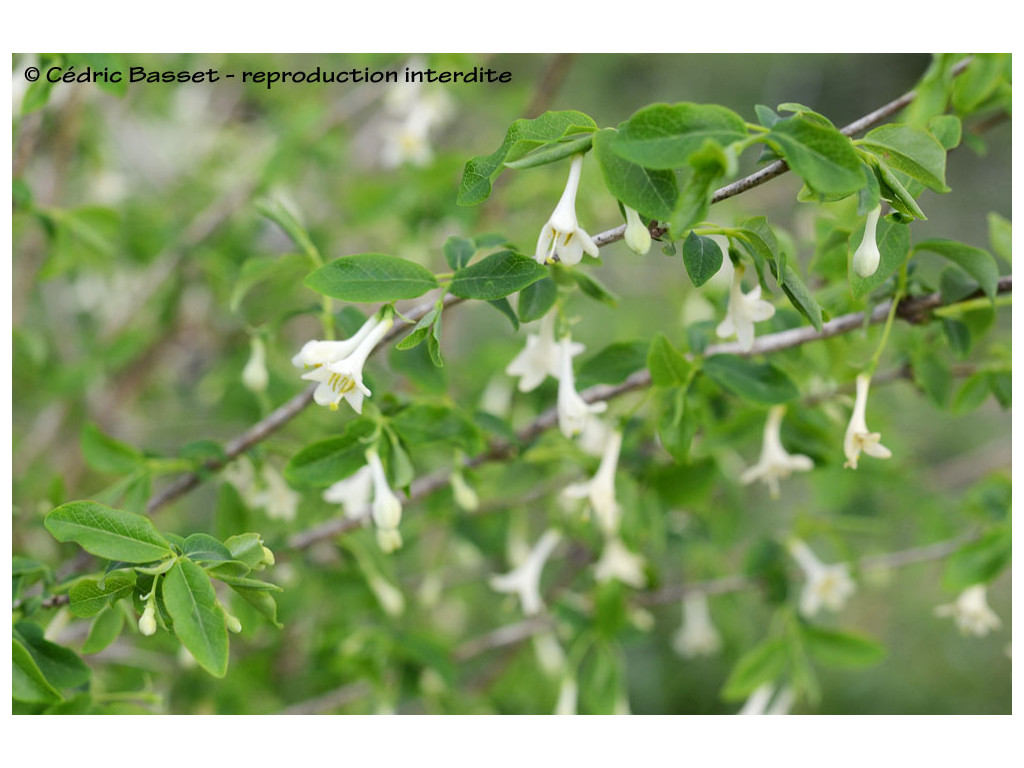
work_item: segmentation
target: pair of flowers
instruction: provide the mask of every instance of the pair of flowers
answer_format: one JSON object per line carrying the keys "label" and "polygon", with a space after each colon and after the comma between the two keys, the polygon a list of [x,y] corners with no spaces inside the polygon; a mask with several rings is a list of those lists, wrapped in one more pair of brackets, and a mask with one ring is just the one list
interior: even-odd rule
{"label": "pair of flowers", "polygon": [[389,486],[383,464],[376,449],[372,448],[364,453],[368,463],[351,476],[332,485],[323,492],[323,499],[328,502],[342,504],[347,517],[354,519],[362,517],[372,497],[371,516],[375,525],[378,544],[384,552],[393,552],[402,546],[402,539],[399,529],[402,512],[401,502]]}

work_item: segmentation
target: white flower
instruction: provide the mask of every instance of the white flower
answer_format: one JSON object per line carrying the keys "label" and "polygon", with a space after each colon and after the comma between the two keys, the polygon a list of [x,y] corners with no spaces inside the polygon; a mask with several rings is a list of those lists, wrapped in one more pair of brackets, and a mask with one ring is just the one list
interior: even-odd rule
{"label": "white flower", "polygon": [[577,709],[578,687],[575,677],[567,674],[563,677],[560,687],[558,698],[553,715],[577,715]]}
{"label": "white flower", "polygon": [[538,614],[543,608],[543,602],[540,593],[540,579],[544,564],[562,537],[559,532],[550,528],[541,537],[523,562],[508,573],[491,577],[489,584],[494,590],[504,593],[514,593],[518,595],[523,613],[527,615]]}
{"label": "white flower", "polygon": [[305,374],[301,378],[318,382],[314,395],[314,401],[335,411],[342,398],[346,399],[357,413],[361,413],[363,398],[372,394],[362,381],[362,369],[369,355],[393,325],[393,316],[388,310],[380,317],[376,316],[367,322],[353,338],[344,342],[309,342],[292,362],[317,366]]}
{"label": "white flower", "polygon": [[952,617],[961,633],[970,634],[981,637],[1001,627],[1001,620],[987,604],[986,595],[986,586],[982,584],[976,584],[964,590],[954,603],[938,606],[934,610],[936,616],[943,617]]}
{"label": "white flower", "polygon": [[146,636],[152,636],[156,631],[157,627],[156,616],[156,603],[155,596],[151,596],[151,599],[147,602],[142,615],[139,620],[138,624],[140,632]]}
{"label": "white flower", "polygon": [[739,265],[734,270],[726,318],[717,326],[716,333],[719,338],[728,338],[735,335],[742,350],[747,351],[752,349],[754,338],[754,324],[771,318],[775,313],[775,307],[768,302],[760,299],[761,287],[759,283],[748,295],[742,292],[742,277],[744,270]]}
{"label": "white flower", "polygon": [[[388,90],[384,98],[386,114],[382,118],[379,131],[382,138],[379,155],[380,164],[387,168],[394,168],[407,162],[420,167],[428,165],[434,158],[429,136],[433,128],[444,123],[451,113],[451,103],[447,94],[441,89],[429,90],[420,82],[400,82]],[[426,62],[419,58],[408,60],[405,70],[415,72],[426,69]]]}
{"label": "white flower", "polygon": [[650,249],[652,240],[649,229],[641,220],[636,210],[624,205],[627,222],[624,237],[627,246],[636,253],[644,256]]}
{"label": "white flower", "polygon": [[378,543],[385,552],[391,552],[399,548],[402,542],[398,527],[401,521],[402,509],[400,501],[389,486],[380,457],[375,449],[369,449],[365,455],[370,468],[373,485],[373,501],[371,509],[371,515],[377,530]]}
{"label": "white flower", "polygon": [[863,238],[852,259],[852,267],[854,272],[862,278],[867,278],[874,274],[878,267],[880,260],[880,254],[876,239],[876,230],[881,210],[881,206],[877,206],[867,214]]}
{"label": "white flower", "polygon": [[322,497],[324,501],[343,505],[345,516],[352,519],[361,517],[371,499],[372,491],[373,474],[369,465],[365,465],[352,475],[335,483],[323,491]]}
{"label": "white flower", "polygon": [[688,592],[683,599],[683,624],[674,636],[673,647],[683,658],[693,658],[698,656],[713,655],[720,650],[722,643],[721,638],[711,619],[706,596],[702,591]]}
{"label": "white flower", "polygon": [[742,484],[748,484],[759,478],[768,485],[772,499],[779,497],[779,479],[787,478],[793,471],[810,471],[813,467],[813,462],[809,457],[797,454],[793,455],[788,454],[781,443],[780,433],[781,423],[786,408],[782,405],[771,408],[765,426],[763,437],[762,452],[758,463],[745,470],[740,477]]}
{"label": "white flower", "polygon": [[[517,388],[522,392],[529,392],[541,384],[548,375],[559,377],[561,360],[560,349],[554,338],[554,329],[556,312],[550,311],[541,321],[538,334],[528,334],[525,348],[508,365],[505,370],[508,375],[521,377]],[[584,345],[577,343],[570,343],[570,356],[576,356],[585,349]]]}
{"label": "white flower", "polygon": [[576,391],[572,364],[573,346],[570,336],[567,335],[561,339],[560,347],[559,385],[557,401],[557,409],[559,428],[565,437],[571,438],[583,431],[590,414],[600,413],[606,410],[607,402],[587,404]]}
{"label": "white flower", "polygon": [[564,671],[566,662],[566,656],[554,632],[549,630],[533,635],[533,646],[541,668],[546,674],[553,676]]}
{"label": "white flower", "polygon": [[584,251],[595,258],[599,256],[599,248],[587,233],[579,227],[575,210],[575,200],[579,184],[583,159],[582,154],[572,156],[569,177],[561,198],[548,221],[542,228],[538,241],[535,256],[536,261],[542,264],[552,263],[557,260],[566,265],[574,265],[580,262]]}
{"label": "white flower", "polygon": [[867,374],[859,374],[856,380],[856,396],[854,408],[844,438],[844,452],[847,458],[844,467],[857,468],[859,456],[862,451],[868,455],[876,458],[887,459],[891,457],[891,451],[880,443],[880,433],[870,433],[866,424],[866,407],[871,377]]}
{"label": "white flower", "polygon": [[281,474],[268,463],[264,463],[261,472],[261,477],[264,485],[262,489],[252,494],[251,498],[253,506],[263,508],[269,518],[290,521],[294,520],[302,495],[291,489]]}
{"label": "white flower", "polygon": [[378,574],[371,571],[367,576],[368,584],[381,606],[388,615],[394,617],[400,616],[405,610],[405,601],[403,595],[397,588]]}
{"label": "white flower", "polygon": [[565,488],[562,493],[567,499],[588,499],[589,503],[604,531],[611,534],[617,531],[620,519],[620,507],[615,498],[615,476],[622,440],[622,431],[614,430],[609,433],[599,467],[593,478],[587,482],[575,483]]}
{"label": "white flower", "polygon": [[599,582],[604,582],[616,579],[629,586],[640,588],[646,584],[646,577],[644,571],[644,558],[628,550],[618,535],[607,539],[600,559],[595,565],[595,579]]}
{"label": "white flower", "polygon": [[475,491],[467,482],[461,470],[457,466],[451,474],[449,480],[455,502],[463,510],[469,512],[473,512],[477,510],[479,506],[479,498]]}
{"label": "white flower", "polygon": [[850,577],[848,567],[845,563],[826,565],[820,561],[806,544],[795,537],[787,543],[788,549],[806,575],[806,582],[800,596],[800,612],[807,617],[815,616],[822,607],[835,611],[841,610],[850,596],[856,591],[856,584]]}
{"label": "white flower", "polygon": [[265,348],[262,340],[254,336],[251,340],[251,352],[250,357],[243,369],[241,376],[242,383],[246,388],[255,393],[261,392],[266,390],[269,380],[265,357]]}
{"label": "white flower", "polygon": [[588,418],[585,425],[578,438],[578,446],[586,453],[593,456],[602,456],[611,434],[611,429],[601,418]]}
{"label": "white flower", "polygon": [[[775,696],[775,688],[770,684],[766,683],[757,688],[750,696],[737,715],[787,715],[795,699],[792,689],[787,686],[782,688]],[[772,703],[773,694],[775,697]]]}

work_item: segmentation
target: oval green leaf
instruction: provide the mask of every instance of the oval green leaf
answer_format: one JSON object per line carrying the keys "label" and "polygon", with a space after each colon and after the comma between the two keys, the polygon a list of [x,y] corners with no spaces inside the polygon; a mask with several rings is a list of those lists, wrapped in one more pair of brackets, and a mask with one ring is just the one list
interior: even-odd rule
{"label": "oval green leaf", "polygon": [[363,253],[340,258],[316,270],[307,277],[304,284],[316,292],[335,299],[354,302],[384,302],[415,298],[438,286],[437,278],[423,266],[398,257],[376,253]]}
{"label": "oval green leaf", "polygon": [[173,622],[173,631],[196,660],[199,665],[216,677],[223,677],[227,671],[228,661],[228,639],[225,614],[218,604],[217,598],[210,579],[200,566],[186,558],[180,558],[163,578],[163,601]]}
{"label": "oval green leaf", "polygon": [[88,552],[103,558],[131,563],[142,563],[160,559],[172,554],[171,545],[157,530],[149,519],[140,515],[112,508],[90,501],[78,501],[65,504],[51,511],[44,520],[45,527],[60,542],[75,542]]}
{"label": "oval green leaf", "polygon": [[533,259],[510,250],[504,250],[490,255],[472,265],[457,271],[448,290],[454,295],[465,299],[496,300],[516,292],[547,276],[548,270]]}
{"label": "oval green leaf", "polygon": [[701,369],[720,386],[749,401],[764,404],[779,404],[787,402],[799,396],[799,392],[796,386],[786,374],[768,362],[758,362],[732,355],[721,354],[706,358]]}

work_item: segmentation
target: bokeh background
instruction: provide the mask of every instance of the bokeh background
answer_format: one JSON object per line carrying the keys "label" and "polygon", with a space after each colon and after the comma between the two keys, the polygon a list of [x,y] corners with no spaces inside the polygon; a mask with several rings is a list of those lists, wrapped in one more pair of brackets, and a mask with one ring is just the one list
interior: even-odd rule
{"label": "bokeh background", "polygon": [[[70,555],[45,533],[41,516],[62,501],[92,497],[117,479],[85,464],[78,439],[86,423],[170,461],[211,450],[208,441],[226,441],[302,388],[289,359],[316,331],[316,297],[300,285],[306,268],[291,262],[238,296],[246,262],[296,253],[295,245],[256,209],[257,199],[279,199],[299,214],[321,252],[330,257],[369,251],[392,253],[442,271],[441,246],[447,236],[503,233],[528,254],[564,183],[562,165],[503,175],[490,201],[470,209],[454,204],[463,163],[498,147],[511,120],[549,109],[577,109],[612,127],[649,102],[722,103],[753,123],[755,104],[804,103],[842,126],[913,88],[931,59],[917,54],[597,55],[315,55],[200,55],[64,56],[64,66],[233,71],[400,68],[414,60],[442,70],[486,66],[513,73],[511,83],[432,87],[445,113],[430,133],[430,162],[390,166],[381,142],[389,107],[386,87],[346,85],[140,84],[122,90],[85,84],[28,87],[19,72],[58,60],[34,55],[15,55],[13,267],[14,382],[13,551],[57,565]],[[231,669],[222,682],[187,666],[170,638],[127,635],[90,660],[102,689],[146,694],[106,704],[104,711],[272,713],[350,686],[329,712],[543,712],[553,710],[558,685],[539,671],[530,643],[515,644],[454,665],[452,647],[520,617],[516,603],[487,589],[486,576],[507,570],[504,545],[510,530],[530,530],[530,541],[558,511],[554,497],[531,497],[538,475],[529,461],[523,467],[487,467],[472,477],[490,514],[460,517],[446,491],[406,513],[407,548],[390,563],[373,554],[369,534],[352,546],[327,542],[299,555],[282,552],[269,577],[282,583],[279,631],[239,609],[247,631],[232,638]],[[838,443],[830,455],[820,455],[822,423],[841,439],[844,416],[797,419],[787,438],[815,457],[819,470],[788,480],[780,501],[735,479],[759,454],[761,418],[726,412],[703,450],[715,461],[680,475],[679,508],[660,516],[662,548],[654,553],[662,585],[738,571],[751,543],[803,525],[828,561],[888,552],[955,537],[999,515],[1009,503],[1010,419],[993,397],[979,403],[958,400],[959,377],[942,409],[906,379],[873,390],[870,419],[895,457],[844,473]],[[836,624],[865,632],[888,646],[887,660],[867,670],[821,670],[821,702],[795,711],[829,713],[1009,713],[1011,595],[1007,572],[988,595],[1004,627],[985,638],[964,637],[932,610],[956,596],[942,588],[942,562],[929,562],[867,577]],[[682,660],[671,647],[680,618],[678,604],[651,606],[620,638],[633,713],[732,713],[739,705],[721,700],[719,690],[737,658],[764,636],[772,611],[759,591],[713,597],[710,608],[726,644],[712,659]],[[659,331],[680,339],[695,307],[678,257],[636,256],[620,243],[608,247],[592,273],[620,297],[618,308],[580,300],[573,335],[593,352],[618,341],[648,340]],[[484,306],[466,306],[445,315],[445,369],[433,370],[420,357],[379,363],[370,373],[383,391],[447,393],[457,403],[476,403],[524,342],[503,317]],[[990,211],[1011,218],[1010,123],[994,121],[948,157],[948,196],[926,192],[920,201],[930,220],[913,224],[914,238],[947,237],[988,249]],[[307,491],[291,524],[235,504],[215,479],[159,514],[159,527],[179,532],[258,530],[276,551],[289,533],[334,516],[338,511]],[[785,176],[712,209],[711,219],[725,224],[760,213],[789,234],[805,270],[814,255],[812,210],[795,202],[799,180]],[[258,449],[258,459],[279,467],[300,447],[339,429],[320,409],[309,409]],[[581,224],[593,234],[621,223],[618,207],[587,164],[577,207]],[[863,339],[825,353],[790,354],[788,366],[818,365],[847,382],[874,351],[873,340]],[[267,340],[270,383],[264,399],[253,395],[239,381],[254,332]],[[407,608],[399,618],[384,611],[361,573],[367,558],[403,588]],[[1009,354],[1009,309],[1003,310],[974,353],[980,361]],[[623,463],[620,501],[643,509],[642,488],[627,478],[639,455]],[[512,413],[521,421],[555,398],[550,381]],[[564,562],[546,571],[545,584],[568,582],[568,608],[579,571]],[[88,624],[71,619],[52,632],[72,648],[83,641]],[[423,583],[436,575],[445,586],[440,599],[422,599]],[[893,348],[919,333],[933,341],[934,331],[897,327]],[[713,306],[724,307],[726,285],[713,281],[706,294]],[[742,172],[756,168],[756,151],[742,156]],[[413,456],[429,468],[451,457]],[[781,310],[772,328],[794,322]],[[167,480],[135,490],[143,498]],[[906,362],[892,355],[883,370]]]}

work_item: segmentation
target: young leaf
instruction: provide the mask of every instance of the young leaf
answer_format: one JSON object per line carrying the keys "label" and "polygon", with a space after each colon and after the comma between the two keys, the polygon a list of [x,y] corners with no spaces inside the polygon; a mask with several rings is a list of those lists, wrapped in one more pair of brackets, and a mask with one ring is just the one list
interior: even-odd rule
{"label": "young leaf", "polygon": [[222,677],[226,674],[228,663],[228,639],[225,614],[219,605],[210,579],[200,566],[186,558],[180,558],[162,580],[163,600],[172,621],[174,633],[202,667],[216,677]]}
{"label": "young leaf", "polygon": [[231,554],[232,559],[242,562],[250,569],[254,569],[265,562],[265,554],[263,550],[263,542],[261,536],[256,533],[246,533],[233,536],[225,540],[224,544]]}
{"label": "young leaf", "polygon": [[705,360],[702,367],[703,372],[722,387],[749,401],[764,404],[781,404],[796,398],[799,394],[797,387],[787,375],[768,362],[758,362],[732,355],[721,354],[710,357]]}
{"label": "young leaf", "polygon": [[519,159],[505,162],[506,167],[519,170],[531,168],[553,163],[576,154],[587,153],[592,147],[592,135],[586,135],[579,138],[549,143],[531,151]]}
{"label": "young leaf", "polygon": [[683,183],[682,191],[668,221],[672,237],[678,237],[688,228],[704,220],[708,215],[714,190],[718,182],[728,171],[730,162],[721,146],[707,139],[701,147],[690,155],[688,164],[692,170]]}
{"label": "young leaf", "polygon": [[70,610],[76,616],[86,618],[96,615],[107,606],[124,597],[131,595],[136,583],[135,571],[117,571],[107,575],[101,580],[90,578],[83,578],[74,583],[69,589]]}
{"label": "young leaf", "polygon": [[510,250],[504,250],[490,255],[478,262],[457,271],[449,289],[454,296],[470,299],[495,300],[516,292],[547,276],[547,270],[533,259]]}
{"label": "young leaf", "polygon": [[266,618],[277,628],[282,628],[283,626],[277,619],[277,606],[274,597],[265,590],[258,590],[245,587],[232,585],[233,590],[248,603],[256,609],[256,611]]}
{"label": "young leaf", "polygon": [[925,130],[908,124],[889,124],[878,127],[867,133],[860,143],[878,156],[888,165],[916,179],[935,191],[942,193],[950,191],[945,182],[946,150],[932,134]]}
{"label": "young leaf", "polygon": [[811,625],[802,625],[801,634],[811,656],[817,661],[823,664],[840,667],[858,667],[874,665],[882,661],[887,655],[885,647],[872,639],[853,633],[828,629]]}
{"label": "young leaf", "polygon": [[45,528],[59,541],[76,543],[91,554],[111,560],[118,560],[130,563],[142,563],[160,559],[172,554],[171,543],[159,533],[149,519],[140,515],[112,508],[90,501],[76,501],[61,506],[51,511],[44,520]]}
{"label": "young leaf", "polygon": [[449,268],[454,271],[461,269],[466,266],[477,250],[477,246],[473,240],[467,238],[455,236],[450,236],[444,244],[443,249],[444,256]]}
{"label": "young leaf", "polygon": [[618,127],[618,132],[608,143],[611,150],[627,160],[649,169],[671,169],[686,166],[691,155],[709,139],[722,147],[746,138],[746,124],[740,116],[725,107],[684,102],[673,105],[655,104],[640,109]]}
{"label": "young leaf", "polygon": [[435,276],[423,266],[398,257],[376,253],[365,253],[344,257],[333,261],[311,273],[303,283],[318,293],[340,300],[355,302],[387,302],[418,297],[438,286]]}
{"label": "young leaf", "polygon": [[820,195],[832,197],[849,195],[861,188],[866,182],[860,168],[860,161],[850,139],[834,128],[824,125],[802,113],[774,124],[764,140],[781,154],[793,171],[800,176],[811,190]]}
{"label": "young leaf", "polygon": [[997,264],[994,259],[987,251],[954,241],[943,239],[931,239],[917,244],[914,248],[915,253],[922,250],[937,253],[956,264],[976,280],[988,297],[994,300],[996,294],[999,276]]}
{"label": "young leaf", "polygon": [[672,171],[650,169],[624,159],[609,147],[616,133],[614,129],[604,129],[594,135],[594,152],[609,192],[624,204],[636,210],[643,216],[667,221],[676,205],[678,190],[675,175]]}
{"label": "young leaf", "polygon": [[685,240],[683,246],[683,258],[686,271],[695,287],[700,287],[716,274],[722,265],[723,255],[720,247],[715,241],[708,237],[698,235],[691,231]]}
{"label": "young leaf", "polygon": [[215,562],[228,561],[234,559],[230,550],[222,543],[210,535],[202,533],[194,533],[186,538],[182,547],[182,552],[195,562]]}

